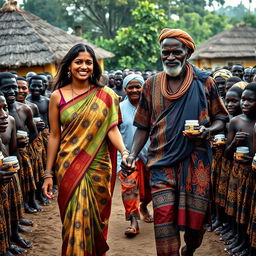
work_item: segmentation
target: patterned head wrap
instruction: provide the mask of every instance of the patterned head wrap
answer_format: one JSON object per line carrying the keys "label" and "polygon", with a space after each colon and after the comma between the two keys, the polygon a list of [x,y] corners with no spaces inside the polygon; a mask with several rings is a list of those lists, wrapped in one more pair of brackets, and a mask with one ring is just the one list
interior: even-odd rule
{"label": "patterned head wrap", "polygon": [[158,39],[159,43],[160,43],[166,38],[174,38],[180,41],[193,52],[194,52],[195,48],[195,44],[192,38],[189,34],[182,30],[178,29],[170,29],[166,28],[161,31],[159,36]]}
{"label": "patterned head wrap", "polygon": [[131,74],[127,76],[126,76],[124,80],[123,81],[123,88],[126,88],[129,82],[133,80],[136,80],[137,81],[142,85],[145,83],[144,80],[142,76],[137,74]]}
{"label": "patterned head wrap", "polygon": [[229,70],[225,69],[220,69],[213,73],[213,78],[215,79],[217,77],[221,77],[225,79],[227,79],[233,76],[232,75],[232,74]]}

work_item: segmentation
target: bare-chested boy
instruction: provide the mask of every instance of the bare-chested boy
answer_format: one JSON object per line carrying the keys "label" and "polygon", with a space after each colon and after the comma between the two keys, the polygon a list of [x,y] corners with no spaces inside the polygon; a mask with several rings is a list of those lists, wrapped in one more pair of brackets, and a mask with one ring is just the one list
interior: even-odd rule
{"label": "bare-chested boy", "polygon": [[251,164],[254,153],[253,141],[254,127],[256,120],[256,83],[250,83],[245,88],[242,94],[241,101],[242,114],[231,119],[228,131],[226,154],[228,157],[232,157],[236,151],[238,147],[249,147],[249,153],[240,160],[235,157],[234,165],[230,177],[228,194],[226,211],[228,215],[233,217],[238,226],[237,233],[238,231],[238,240],[233,246],[228,248],[228,253],[233,254],[242,255],[248,248],[248,242],[246,234],[246,231],[249,220],[251,205],[253,173]]}
{"label": "bare-chested boy", "polygon": [[42,94],[44,89],[44,85],[43,81],[42,76],[36,75],[37,76],[32,76],[29,81],[29,89],[31,93],[31,94],[27,96],[26,100],[36,104],[39,110],[40,116],[48,128],[48,112],[49,98],[42,96]]}
{"label": "bare-chested boy", "polygon": [[[19,228],[18,221],[22,218],[23,214],[22,207],[22,194],[18,179],[18,175],[14,174],[12,178],[9,182],[7,186],[1,186],[1,194],[4,199],[3,202],[3,206],[7,227],[7,235],[9,246],[7,252],[14,254],[21,254],[25,252],[25,250],[21,248],[17,247],[12,244],[13,242],[24,248],[30,248],[33,244],[29,241],[24,239],[19,233]],[[0,149],[4,156],[17,155],[16,130],[15,119],[7,114],[7,104],[5,98],[1,92],[0,97]]]}
{"label": "bare-chested boy", "polygon": [[35,196],[36,186],[28,148],[28,143],[33,141],[38,135],[37,129],[33,121],[33,117],[32,110],[26,105],[16,101],[16,99],[18,92],[18,87],[16,79],[11,73],[5,72],[0,72],[0,91],[3,93],[8,105],[8,110],[10,115],[13,116],[16,122],[16,129],[19,130],[27,131],[29,136],[29,141],[24,142],[23,138],[17,138],[17,146],[19,149],[19,155],[22,168],[19,174],[20,181],[23,194],[25,212],[30,213],[36,212],[42,210],[35,200]]}
{"label": "bare-chested boy", "polygon": [[[43,205],[47,205],[50,201],[42,195],[42,179],[43,175],[46,165],[46,150],[44,146],[43,139],[41,133],[45,128],[45,123],[41,120],[35,122],[37,129],[39,133],[38,135],[33,141],[30,145],[32,147],[31,152],[31,159],[33,159],[32,164],[34,170],[34,174],[37,187],[37,198]],[[33,113],[33,118],[40,118],[40,114],[37,105],[31,102],[26,100],[26,98],[29,93],[28,83],[26,79],[23,77],[19,77],[17,78],[18,90],[17,101],[22,102],[20,103],[26,104],[30,107]]]}

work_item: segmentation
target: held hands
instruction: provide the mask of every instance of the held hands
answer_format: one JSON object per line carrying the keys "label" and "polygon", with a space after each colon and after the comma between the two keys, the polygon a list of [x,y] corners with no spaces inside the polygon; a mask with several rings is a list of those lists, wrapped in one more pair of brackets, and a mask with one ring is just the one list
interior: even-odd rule
{"label": "held hands", "polygon": [[129,153],[129,150],[128,152],[127,150],[122,152],[122,163],[121,161],[122,174],[125,178],[126,177],[132,174],[135,170],[135,163],[136,157]]}
{"label": "held hands", "polygon": [[17,137],[17,147],[20,148],[26,148],[24,147],[28,146],[29,142],[29,138],[27,137],[25,138],[21,137]]}
{"label": "held hands", "polygon": [[54,198],[52,190],[53,188],[53,179],[49,177],[50,178],[45,178],[44,181],[42,188],[43,192],[43,195],[48,198],[51,199],[53,199]]}

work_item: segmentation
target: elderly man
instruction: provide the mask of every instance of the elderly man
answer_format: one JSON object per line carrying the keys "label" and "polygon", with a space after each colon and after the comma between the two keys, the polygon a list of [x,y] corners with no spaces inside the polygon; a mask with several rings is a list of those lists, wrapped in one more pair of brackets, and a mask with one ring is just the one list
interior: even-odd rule
{"label": "elderly man", "polygon": [[[141,97],[135,117],[134,124],[137,128],[134,137],[129,157],[122,164],[123,171],[128,174],[133,173],[136,157],[150,136],[151,141],[148,152],[148,161],[147,166],[151,173],[151,187],[154,212],[154,221],[157,256],[179,256],[180,238],[179,230],[185,230],[185,239],[186,245],[182,249],[182,256],[191,256],[201,244],[204,232],[203,226],[207,221],[209,216],[210,194],[210,166],[211,152],[208,140],[210,136],[222,131],[228,118],[228,114],[212,78],[207,73],[192,66],[188,61],[195,48],[193,39],[184,31],[177,29],[163,29],[159,36],[161,55],[164,71],[157,74],[147,80],[143,88]],[[197,134],[189,134],[183,135],[185,120],[198,120],[200,127]]]}

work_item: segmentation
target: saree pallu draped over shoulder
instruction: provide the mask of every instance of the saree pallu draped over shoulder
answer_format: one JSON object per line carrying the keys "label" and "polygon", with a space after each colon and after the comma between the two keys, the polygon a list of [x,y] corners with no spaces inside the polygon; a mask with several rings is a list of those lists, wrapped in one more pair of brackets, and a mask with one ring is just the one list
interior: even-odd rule
{"label": "saree pallu draped over shoulder", "polygon": [[100,88],[93,88],[88,92],[77,97],[60,107],[60,120],[63,127],[59,153],[57,157],[55,170],[59,189],[59,193],[58,200],[63,228],[62,234],[63,236],[62,255],[90,256],[103,255],[109,248],[106,242],[108,224],[110,213],[111,203],[111,199],[116,172],[113,167],[114,160],[110,144],[107,139],[107,134],[110,129],[118,124],[119,118],[119,98],[112,90],[106,87]]}

